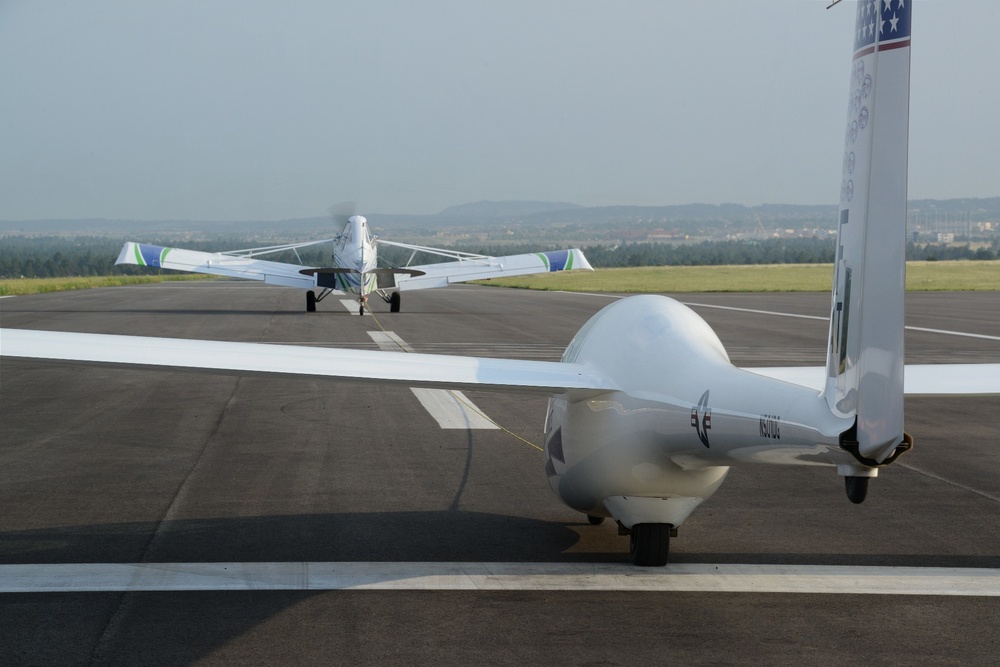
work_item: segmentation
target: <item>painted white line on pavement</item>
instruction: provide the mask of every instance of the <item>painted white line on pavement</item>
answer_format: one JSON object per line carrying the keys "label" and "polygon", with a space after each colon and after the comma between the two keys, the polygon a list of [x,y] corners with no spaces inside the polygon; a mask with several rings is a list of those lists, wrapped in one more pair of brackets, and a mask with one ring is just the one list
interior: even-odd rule
{"label": "painted white line on pavement", "polygon": [[689,302],[682,302],[689,307],[702,307],[751,313],[781,316],[788,317],[828,321],[828,317],[813,316],[752,309],[737,307],[709,304]]}
{"label": "painted white line on pavement", "polygon": [[[460,391],[418,388],[410,389],[425,409],[438,423],[441,429],[498,429],[498,425],[484,415],[486,414]],[[382,351],[400,351],[412,353],[414,349],[392,331],[368,331],[369,335]]]}
{"label": "painted white line on pavement", "polygon": [[350,314],[355,315],[359,315],[359,305],[357,301],[352,299],[341,299],[340,302]]}
{"label": "painted white line on pavement", "polygon": [[441,429],[480,429],[487,430],[500,428],[495,423],[485,417],[479,408],[472,403],[461,391],[418,388],[410,388],[413,393],[427,411],[438,423]]}
{"label": "painted white line on pavement", "polygon": [[234,563],[166,563],[0,564],[0,593],[144,591],[376,590],[662,591],[737,593],[859,594],[961,596],[1000,596],[1000,569],[966,568],[699,564],[669,564],[662,568],[641,568],[626,564],[439,562],[238,562]]}
{"label": "painted white line on pavement", "polygon": [[[684,302],[686,306],[711,308],[769,315],[816,320],[829,321],[829,317],[813,316],[752,309],[720,305],[688,302]],[[911,326],[905,326],[906,330],[983,339],[1000,341],[1000,336],[996,336],[930,328]]]}
{"label": "painted white line on pavement", "polygon": [[369,331],[368,334],[379,347],[382,351],[401,351],[411,353],[415,351],[396,334],[390,331]]}
{"label": "painted white line on pavement", "polygon": [[911,326],[905,326],[907,330],[958,336],[976,338],[990,340],[1000,341],[1000,336],[995,336],[946,330]]}

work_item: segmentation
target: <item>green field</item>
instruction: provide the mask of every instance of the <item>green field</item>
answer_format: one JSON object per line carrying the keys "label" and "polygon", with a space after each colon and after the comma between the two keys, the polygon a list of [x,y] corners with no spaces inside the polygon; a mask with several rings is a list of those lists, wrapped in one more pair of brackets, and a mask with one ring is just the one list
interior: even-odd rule
{"label": "green field", "polygon": [[[826,292],[832,288],[833,264],[791,264],[787,265],[720,266],[678,266],[600,269],[594,272],[563,272],[511,278],[495,279],[481,283],[497,286],[544,290],[633,293],[712,292],[789,292],[805,291]],[[1000,261],[950,261],[946,262],[907,262],[907,291],[1000,291]]]}
{"label": "green field", "polygon": [[29,278],[0,280],[0,296],[24,295],[72,290],[163,282],[181,280],[200,280],[210,278],[205,275],[171,275],[129,276],[121,275],[119,276],[86,277],[44,278]]}
{"label": "green field", "polygon": [[[565,272],[483,281],[484,285],[543,290],[632,293],[735,292],[823,292],[831,290],[833,267],[828,264],[797,264],[791,265],[718,266],[678,266],[598,269],[594,272]],[[1000,291],[1000,261],[982,261],[911,262],[907,263],[907,291]],[[166,275],[160,276],[110,276],[106,277],[0,280],[0,296],[17,295],[178,280],[210,279],[203,275]]]}

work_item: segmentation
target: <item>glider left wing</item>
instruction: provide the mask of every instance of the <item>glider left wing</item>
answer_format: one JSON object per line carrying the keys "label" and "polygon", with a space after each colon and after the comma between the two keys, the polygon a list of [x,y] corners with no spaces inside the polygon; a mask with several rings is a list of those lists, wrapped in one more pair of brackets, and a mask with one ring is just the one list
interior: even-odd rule
{"label": "glider left wing", "polygon": [[491,390],[539,394],[568,394],[575,399],[618,389],[616,384],[587,365],[570,363],[311,347],[273,344],[249,343],[10,329],[0,329],[0,355],[7,357],[103,364],[121,364],[129,367],[177,369],[242,374],[276,374],[330,378],[448,389]]}

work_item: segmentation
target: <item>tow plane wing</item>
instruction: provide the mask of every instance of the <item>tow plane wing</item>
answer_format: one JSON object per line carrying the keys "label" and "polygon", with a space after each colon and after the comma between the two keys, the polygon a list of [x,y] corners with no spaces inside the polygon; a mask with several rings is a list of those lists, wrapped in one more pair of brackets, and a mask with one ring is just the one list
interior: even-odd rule
{"label": "tow plane wing", "polygon": [[[307,289],[306,311],[314,311],[317,303],[330,294],[356,294],[360,313],[364,314],[369,295],[373,293],[389,303],[391,312],[399,312],[402,291],[444,287],[450,284],[492,278],[574,270],[594,270],[581,250],[571,249],[497,257],[384,241],[371,234],[366,217],[354,215],[346,219],[343,231],[331,239],[227,252],[213,253],[129,242],[124,245],[116,263],[137,265],[261,281],[267,284]],[[261,260],[260,255],[290,250],[297,253],[296,249],[325,243],[333,243],[332,266],[320,267]],[[412,250],[410,261],[419,253],[441,256],[452,260],[428,265],[397,267],[378,266],[377,245],[395,246]]]}
{"label": "tow plane wing", "polygon": [[127,264],[260,281],[272,285],[310,289],[316,284],[314,279],[299,272],[302,266],[259,259],[257,255],[299,248],[329,242],[329,240],[319,241],[243,251],[219,252],[213,253],[130,242],[125,243],[116,261],[117,266]]}
{"label": "tow plane wing", "polygon": [[496,257],[379,240],[379,244],[412,250],[416,253],[432,254],[449,258],[453,261],[402,267],[418,271],[407,277],[402,275],[396,279],[396,285],[401,291],[405,291],[443,287],[451,284],[496,278],[575,270],[594,270],[582,251],[578,249],[570,249]]}

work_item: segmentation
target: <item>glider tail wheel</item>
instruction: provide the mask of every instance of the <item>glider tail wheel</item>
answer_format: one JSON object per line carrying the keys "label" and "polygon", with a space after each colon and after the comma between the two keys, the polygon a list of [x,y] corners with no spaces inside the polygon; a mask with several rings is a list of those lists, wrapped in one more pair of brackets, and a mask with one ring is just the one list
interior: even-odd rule
{"label": "glider tail wheel", "polygon": [[845,476],[845,486],[847,495],[850,501],[855,504],[861,504],[866,498],[869,486],[870,477],[856,476]]}
{"label": "glider tail wheel", "polygon": [[306,312],[316,312],[316,296],[314,291],[310,290],[306,292]]}
{"label": "glider tail wheel", "polygon": [[669,552],[669,546],[672,524],[666,524],[646,523],[633,525],[630,531],[630,554],[635,565],[640,566],[662,566],[667,563]]}
{"label": "glider tail wheel", "polygon": [[592,525],[599,525],[603,523],[606,517],[592,515],[588,514],[587,516],[588,522]]}

